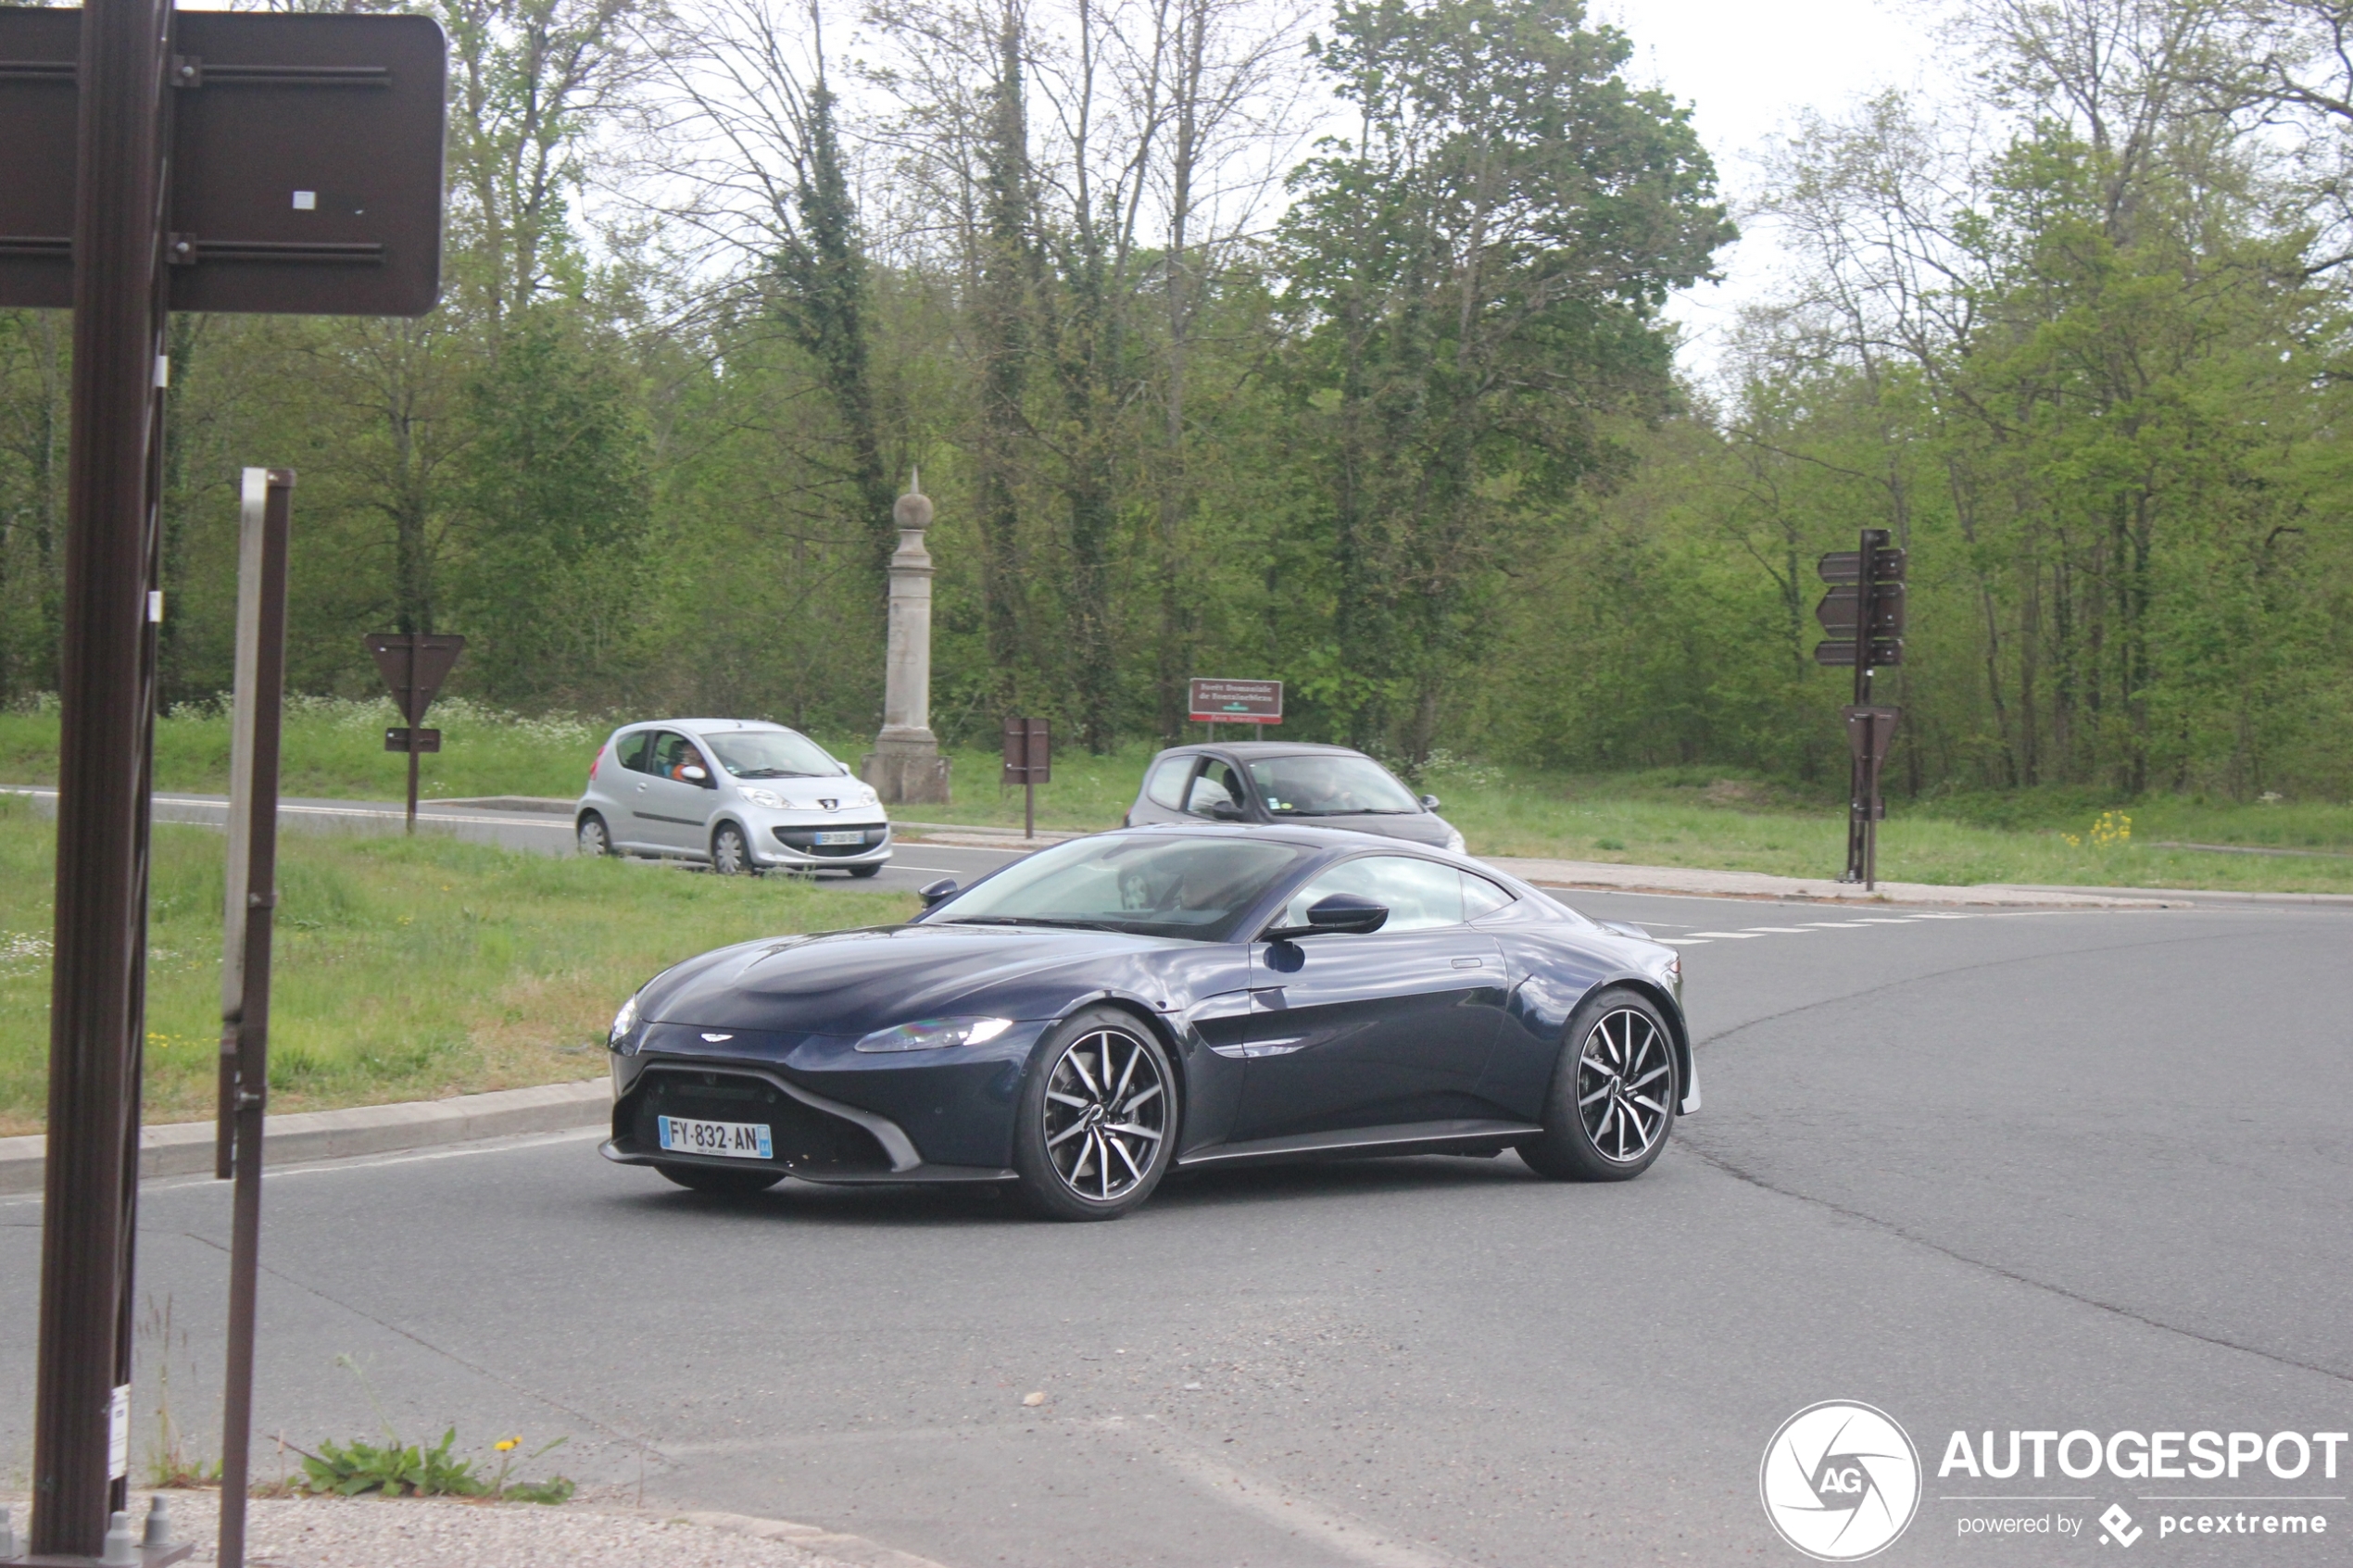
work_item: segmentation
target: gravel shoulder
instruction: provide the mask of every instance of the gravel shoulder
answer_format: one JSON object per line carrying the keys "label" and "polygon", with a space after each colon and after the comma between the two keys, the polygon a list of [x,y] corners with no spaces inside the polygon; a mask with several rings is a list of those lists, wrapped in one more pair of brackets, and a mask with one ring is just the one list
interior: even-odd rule
{"label": "gravel shoulder", "polygon": [[[941,1568],[933,1562],[813,1526],[727,1514],[666,1512],[632,1507],[625,1499],[579,1501],[558,1507],[407,1499],[299,1497],[253,1499],[249,1505],[246,1558],[253,1568]],[[214,1490],[133,1492],[134,1524],[144,1518],[151,1495],[167,1500],[175,1542],[198,1542],[193,1564],[215,1563],[220,1497]],[[10,1508],[21,1529],[25,1515],[20,1500]]]}

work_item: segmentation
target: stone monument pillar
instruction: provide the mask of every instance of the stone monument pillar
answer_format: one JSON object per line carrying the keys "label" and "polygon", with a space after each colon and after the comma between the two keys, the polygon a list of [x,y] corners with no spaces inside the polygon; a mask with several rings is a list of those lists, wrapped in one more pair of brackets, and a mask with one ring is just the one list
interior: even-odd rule
{"label": "stone monument pillar", "polygon": [[889,597],[884,723],[874,750],[863,757],[862,776],[887,804],[948,804],[950,760],[941,757],[928,721],[932,562],[923,540],[933,517],[933,502],[920,492],[919,474],[893,508],[900,541],[889,562]]}

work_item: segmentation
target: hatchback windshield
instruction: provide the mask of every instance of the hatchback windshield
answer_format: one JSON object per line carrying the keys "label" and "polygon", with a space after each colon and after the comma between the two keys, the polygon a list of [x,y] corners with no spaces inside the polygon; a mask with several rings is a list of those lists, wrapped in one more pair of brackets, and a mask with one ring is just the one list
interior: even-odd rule
{"label": "hatchback windshield", "polygon": [[735,732],[703,737],[724,769],[734,777],[748,779],[839,775],[843,771],[839,764],[814,743],[795,732],[779,730]]}
{"label": "hatchback windshield", "polygon": [[1246,766],[1269,811],[1279,817],[1312,817],[1365,814],[1412,814],[1421,810],[1415,797],[1385,769],[1366,757],[1343,755],[1306,754],[1254,759]]}
{"label": "hatchback windshield", "polygon": [[1141,935],[1222,940],[1266,888],[1307,851],[1289,845],[1233,838],[1150,837],[1089,837],[1039,851],[926,913],[925,923],[1039,925],[1108,929]]}

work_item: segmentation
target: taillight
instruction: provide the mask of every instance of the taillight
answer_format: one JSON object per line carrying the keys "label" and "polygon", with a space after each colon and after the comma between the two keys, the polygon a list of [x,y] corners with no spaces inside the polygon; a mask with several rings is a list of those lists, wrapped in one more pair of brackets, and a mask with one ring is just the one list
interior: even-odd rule
{"label": "taillight", "polygon": [[601,761],[601,749],[592,759],[591,766],[588,771],[588,780],[592,784],[597,775],[598,769]]}

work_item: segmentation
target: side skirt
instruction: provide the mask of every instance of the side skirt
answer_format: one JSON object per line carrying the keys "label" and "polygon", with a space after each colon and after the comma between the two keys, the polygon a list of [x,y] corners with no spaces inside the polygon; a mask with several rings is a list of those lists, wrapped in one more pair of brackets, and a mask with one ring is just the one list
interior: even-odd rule
{"label": "side skirt", "polygon": [[1516,1122],[1465,1119],[1349,1129],[1218,1145],[1180,1155],[1176,1164],[1185,1167],[1255,1160],[1272,1160],[1316,1155],[1408,1151],[1491,1153],[1519,1138],[1541,1134],[1542,1126]]}

